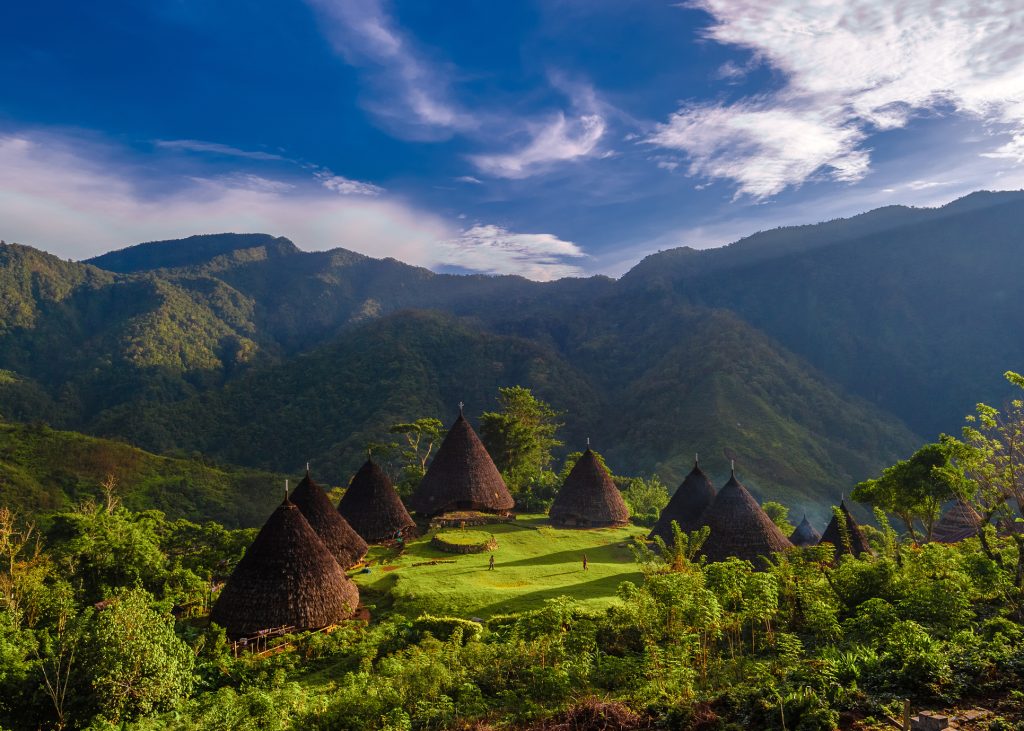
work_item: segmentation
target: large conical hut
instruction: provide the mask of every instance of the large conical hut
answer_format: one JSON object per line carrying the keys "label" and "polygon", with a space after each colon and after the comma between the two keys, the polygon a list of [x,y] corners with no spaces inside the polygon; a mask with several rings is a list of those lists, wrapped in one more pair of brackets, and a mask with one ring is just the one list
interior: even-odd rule
{"label": "large conical hut", "polygon": [[746,488],[737,480],[734,469],[730,479],[719,491],[701,519],[701,524],[710,527],[710,533],[700,552],[710,561],[722,561],[731,556],[750,561],[757,566],[761,558],[792,547],[791,543],[769,517]]}
{"label": "large conical hut", "polygon": [[821,540],[821,534],[810,524],[805,513],[802,520],[790,536],[790,540],[793,545],[799,547],[816,546]]}
{"label": "large conical hut", "polygon": [[950,508],[946,510],[933,527],[931,537],[933,541],[944,543],[955,543],[977,535],[981,529],[982,519],[975,509],[961,500],[957,500]]}
{"label": "large conical hut", "polygon": [[683,532],[689,533],[700,528],[700,518],[714,499],[715,490],[711,482],[699,465],[699,461],[695,459],[694,467],[679,486],[666,506],[662,511],[648,538],[659,536],[668,543],[675,541],[671,523],[675,520]]}
{"label": "large conical hut", "polygon": [[349,579],[295,504],[286,498],[266,522],[240,561],[218,597],[211,613],[211,620],[222,626],[232,638],[251,636],[263,630],[290,627],[297,631],[323,628],[353,616],[359,602],[358,588]]}
{"label": "large conical hut", "polygon": [[377,543],[403,536],[416,527],[387,474],[369,457],[353,478],[339,504],[337,510],[354,530],[367,542]]}
{"label": "large conical hut", "polygon": [[553,524],[565,527],[601,527],[623,525],[629,520],[629,511],[619,490],[608,473],[589,446],[573,467],[555,498],[548,514]]}
{"label": "large conical hut", "polygon": [[844,517],[850,544],[846,549],[836,516],[834,514],[826,529],[819,543],[830,543],[835,547],[836,559],[845,552],[857,557],[863,553],[874,554],[860,527],[853,518],[845,504],[845,500],[841,500],[839,508],[840,512]]}
{"label": "large conical hut", "polygon": [[321,487],[313,481],[307,467],[306,474],[291,496],[291,500],[300,510],[311,526],[344,570],[350,568],[358,562],[368,551],[368,544],[348,523],[331,503],[329,499]]}
{"label": "large conical hut", "polygon": [[493,461],[475,432],[464,416],[460,406],[460,413],[442,443],[410,501],[412,509],[422,516],[429,517],[452,511],[468,510],[502,514],[511,510],[515,503]]}

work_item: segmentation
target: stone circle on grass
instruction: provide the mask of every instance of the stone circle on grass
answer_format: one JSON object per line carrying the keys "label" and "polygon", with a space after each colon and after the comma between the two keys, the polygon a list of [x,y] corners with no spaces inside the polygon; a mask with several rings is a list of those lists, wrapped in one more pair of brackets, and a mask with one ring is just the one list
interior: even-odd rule
{"label": "stone circle on grass", "polygon": [[465,554],[482,553],[496,549],[498,544],[494,536],[490,533],[480,531],[450,530],[436,533],[431,540],[432,547],[445,552],[459,554]]}

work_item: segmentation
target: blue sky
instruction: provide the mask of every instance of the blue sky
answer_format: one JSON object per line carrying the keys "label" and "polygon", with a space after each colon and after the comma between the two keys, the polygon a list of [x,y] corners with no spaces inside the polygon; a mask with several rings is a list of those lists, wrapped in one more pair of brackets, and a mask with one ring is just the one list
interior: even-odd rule
{"label": "blue sky", "polygon": [[334,0],[243,2],[137,1],[4,3],[0,10],[0,236],[76,259],[140,241],[217,231],[261,231],[288,236],[304,249],[346,248],[448,271],[517,273],[539,279],[600,272],[618,275],[648,252],[680,245],[718,246],[760,229],[822,220],[890,204],[936,205],[973,190],[1024,188],[1024,4],[1017,0],[953,1],[823,0],[552,0],[533,2]]}

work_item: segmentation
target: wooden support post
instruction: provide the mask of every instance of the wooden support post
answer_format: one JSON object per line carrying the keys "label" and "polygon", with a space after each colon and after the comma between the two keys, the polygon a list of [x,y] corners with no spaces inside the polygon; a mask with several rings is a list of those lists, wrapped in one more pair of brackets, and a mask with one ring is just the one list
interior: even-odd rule
{"label": "wooden support post", "polygon": [[903,727],[904,731],[911,731],[911,705],[909,699],[904,699],[903,708]]}

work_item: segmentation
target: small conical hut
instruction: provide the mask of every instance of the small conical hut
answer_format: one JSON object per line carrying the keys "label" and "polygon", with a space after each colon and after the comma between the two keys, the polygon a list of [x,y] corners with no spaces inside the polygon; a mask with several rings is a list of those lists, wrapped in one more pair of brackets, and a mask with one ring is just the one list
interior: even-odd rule
{"label": "small conical hut", "polygon": [[668,543],[672,543],[674,539],[671,523],[676,521],[683,532],[689,533],[699,528],[701,516],[715,498],[715,490],[710,480],[700,467],[699,462],[695,459],[694,467],[677,489],[666,506],[662,511],[648,538],[653,539],[658,536]]}
{"label": "small conical hut", "polygon": [[816,546],[821,540],[821,534],[810,524],[805,513],[803,519],[790,536],[790,540],[793,545],[799,547]]}
{"label": "small conical hut", "polygon": [[553,524],[565,527],[601,527],[622,525],[629,521],[629,511],[620,492],[607,472],[589,446],[573,467],[555,498],[549,512],[550,519]]}
{"label": "small conical hut", "polygon": [[982,519],[975,509],[961,500],[957,500],[940,518],[933,527],[931,537],[933,541],[944,543],[955,543],[977,535],[981,529]]}
{"label": "small conical hut", "polygon": [[710,534],[700,551],[710,561],[722,561],[731,556],[750,561],[757,565],[760,558],[792,547],[791,543],[769,517],[746,488],[738,481],[733,470],[729,481],[721,488],[699,522],[710,527]]}
{"label": "small conical hut", "polygon": [[352,617],[359,603],[358,588],[349,579],[295,504],[286,498],[266,522],[240,561],[220,593],[211,613],[211,620],[222,626],[232,638],[250,636],[267,629],[291,627],[298,631],[322,628]]}
{"label": "small conical hut", "polygon": [[291,500],[301,511],[303,515],[343,569],[349,569],[358,562],[368,551],[368,544],[348,523],[331,503],[322,488],[312,480],[309,469],[292,494]]}
{"label": "small conical hut", "polygon": [[841,500],[839,510],[845,518],[846,527],[850,542],[849,551],[845,548],[842,534],[835,514],[829,523],[819,543],[830,543],[835,547],[837,560],[842,553],[847,552],[856,557],[864,553],[874,554],[860,527],[853,518],[845,504],[845,500]]}
{"label": "small conical hut", "polygon": [[494,513],[506,513],[514,507],[514,501],[493,461],[475,432],[460,409],[460,413],[443,441],[410,501],[410,505],[417,514],[428,517],[459,510],[469,510]]}
{"label": "small conical hut", "polygon": [[367,542],[376,543],[403,536],[415,528],[415,524],[386,473],[369,457],[353,478],[339,504],[337,510],[353,529]]}

